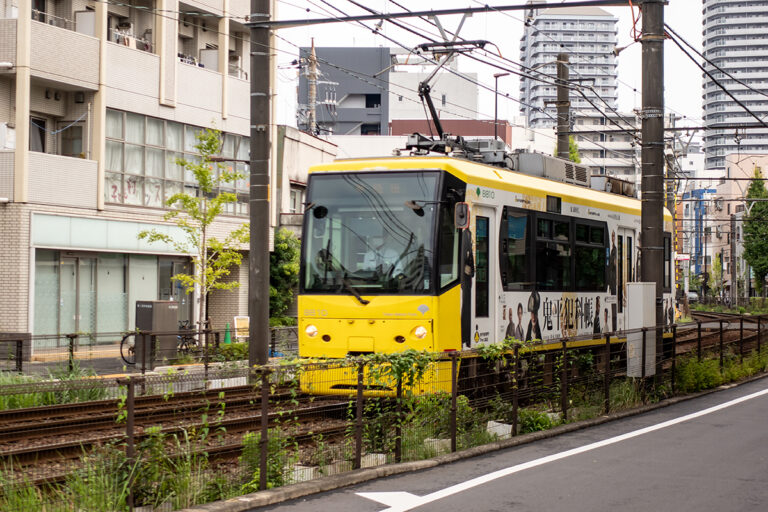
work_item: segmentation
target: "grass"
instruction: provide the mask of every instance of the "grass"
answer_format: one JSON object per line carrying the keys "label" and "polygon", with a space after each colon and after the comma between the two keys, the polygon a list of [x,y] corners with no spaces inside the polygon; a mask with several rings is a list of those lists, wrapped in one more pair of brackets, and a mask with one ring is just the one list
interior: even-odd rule
{"label": "grass", "polygon": [[[109,395],[106,387],[98,385],[98,381],[94,381],[94,385],[86,388],[34,391],[23,393],[0,395],[0,410],[45,406],[106,399]],[[21,375],[11,372],[0,372],[0,389],[5,386],[19,385],[58,381],[74,381],[95,376],[93,370],[81,368],[76,361],[72,369],[64,366],[55,369],[49,373],[48,377]]]}

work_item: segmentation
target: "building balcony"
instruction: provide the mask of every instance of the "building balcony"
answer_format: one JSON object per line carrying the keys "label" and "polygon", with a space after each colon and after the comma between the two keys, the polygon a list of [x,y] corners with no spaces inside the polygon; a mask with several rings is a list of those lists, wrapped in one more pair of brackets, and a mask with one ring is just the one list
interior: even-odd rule
{"label": "building balcony", "polygon": [[[31,38],[32,44],[30,52],[31,76],[56,84],[58,88],[68,90],[98,90],[99,43],[96,38],[75,32],[67,28],[39,21],[31,20]],[[0,24],[0,61],[9,62],[16,68],[17,19],[1,19]]]}
{"label": "building balcony", "polygon": [[[28,180],[27,186],[28,194],[28,201],[33,203],[96,209],[97,204],[97,161],[29,151]],[[14,178],[14,150],[0,151],[0,196],[14,200],[13,188]]]}

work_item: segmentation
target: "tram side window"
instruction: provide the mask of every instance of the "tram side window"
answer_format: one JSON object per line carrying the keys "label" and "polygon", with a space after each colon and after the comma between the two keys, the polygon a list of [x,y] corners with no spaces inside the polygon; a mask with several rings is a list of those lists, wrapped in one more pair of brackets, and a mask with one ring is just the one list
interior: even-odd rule
{"label": "tram side window", "polygon": [[576,270],[575,283],[577,291],[606,291],[605,239],[605,227],[581,223],[577,221],[575,225],[575,266]]}
{"label": "tram side window", "polygon": [[458,258],[460,238],[454,224],[454,220],[452,214],[452,208],[444,206],[440,209],[439,228],[439,239],[438,243],[439,251],[439,263],[440,285],[441,289],[457,280],[459,264]]}
{"label": "tram side window", "polygon": [[570,221],[548,218],[537,218],[536,257],[536,276],[539,289],[546,290],[570,290],[572,285],[571,262]]}
{"label": "tram side window", "polygon": [[526,290],[531,289],[530,267],[528,255],[529,225],[529,215],[525,212],[516,212],[506,206],[502,214],[501,233],[500,239],[501,243],[501,270],[504,289],[508,291],[517,290]]}

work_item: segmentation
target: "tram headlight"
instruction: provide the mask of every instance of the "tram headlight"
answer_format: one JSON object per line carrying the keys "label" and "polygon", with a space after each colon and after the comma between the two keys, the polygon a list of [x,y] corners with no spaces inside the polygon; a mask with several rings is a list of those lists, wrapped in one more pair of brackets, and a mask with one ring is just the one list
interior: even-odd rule
{"label": "tram headlight", "polygon": [[421,339],[425,338],[428,333],[427,329],[425,327],[421,326],[416,326],[418,327],[414,328],[412,332],[413,336],[417,338],[417,339]]}
{"label": "tram headlight", "polygon": [[305,333],[308,337],[312,338],[318,335],[318,331],[317,327],[312,324],[308,324],[305,329]]}

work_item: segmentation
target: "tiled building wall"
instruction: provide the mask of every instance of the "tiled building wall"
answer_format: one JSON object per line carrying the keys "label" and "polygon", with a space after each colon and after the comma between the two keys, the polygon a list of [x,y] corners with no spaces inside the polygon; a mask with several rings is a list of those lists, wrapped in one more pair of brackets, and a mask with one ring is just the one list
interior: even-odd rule
{"label": "tiled building wall", "polygon": [[29,201],[33,203],[39,203],[89,208],[95,209],[97,205],[97,166],[95,161],[76,158],[52,155],[35,152],[29,152]]}
{"label": "tiled building wall", "polygon": [[3,240],[3,248],[0,252],[0,283],[2,283],[2,293],[0,293],[0,332],[28,332],[29,290],[29,249],[30,223],[29,206],[15,203],[0,204],[0,235]]}
{"label": "tiled building wall", "polygon": [[233,268],[230,274],[224,281],[227,282],[238,281],[240,286],[230,290],[216,290],[209,295],[208,302],[208,315],[212,321],[212,328],[217,329],[224,329],[228,322],[232,328],[234,325],[234,316],[248,316],[248,257],[246,253],[240,266]]}
{"label": "tiled building wall", "polygon": [[[59,81],[65,80],[68,84],[80,87],[94,89],[98,88],[99,54],[99,43],[98,39],[69,30],[34,21],[32,25],[31,38],[33,42],[31,54],[31,66],[33,76]],[[62,53],[51,51],[51,48],[66,48],[66,58],[62,58]]]}
{"label": "tiled building wall", "polygon": [[[14,178],[13,174],[14,168],[14,151],[0,151],[0,197],[13,199],[14,185]],[[0,216],[2,211],[3,206],[0,204]]]}

